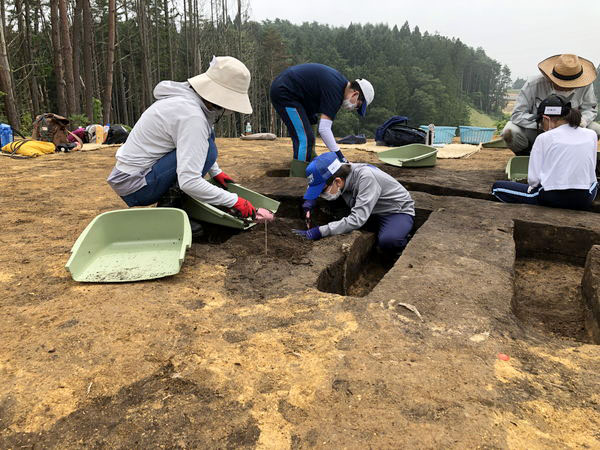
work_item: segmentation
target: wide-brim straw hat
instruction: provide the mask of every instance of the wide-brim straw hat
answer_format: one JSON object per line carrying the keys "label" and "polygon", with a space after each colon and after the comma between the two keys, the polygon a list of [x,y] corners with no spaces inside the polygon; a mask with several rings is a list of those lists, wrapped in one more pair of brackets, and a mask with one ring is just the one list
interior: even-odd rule
{"label": "wide-brim straw hat", "polygon": [[538,64],[539,70],[554,83],[560,87],[565,88],[577,88],[586,86],[594,82],[597,76],[596,69],[593,63],[586,59],[573,54],[563,54],[549,57]]}
{"label": "wide-brim straw hat", "polygon": [[253,110],[248,95],[248,91],[251,78],[250,72],[244,64],[236,58],[228,56],[214,57],[208,70],[201,74],[188,79],[188,81],[194,90],[204,99],[225,109],[238,112],[244,114],[251,114]]}

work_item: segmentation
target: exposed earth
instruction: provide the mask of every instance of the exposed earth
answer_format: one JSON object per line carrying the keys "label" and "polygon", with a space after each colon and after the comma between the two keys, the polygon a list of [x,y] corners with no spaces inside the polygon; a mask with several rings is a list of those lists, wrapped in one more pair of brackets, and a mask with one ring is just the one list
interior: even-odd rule
{"label": "exposed earth", "polygon": [[[600,448],[600,353],[598,325],[599,247],[588,253],[600,240],[598,214],[497,203],[488,195],[492,181],[504,178],[504,168],[512,153],[504,149],[484,149],[467,159],[439,160],[436,168],[406,169],[380,165],[374,153],[344,150],[349,160],[375,163],[406,185],[416,202],[418,229],[398,261],[382,260],[373,247],[374,235],[362,231],[309,243],[292,234],[290,229],[304,226],[297,213],[306,181],[284,177],[292,151],[289,140],[247,142],[236,139],[218,139],[220,166],[239,182],[283,202],[276,221],[268,226],[266,255],[264,225],[239,233],[209,233],[192,244],[179,274],[154,281],[120,284],[75,283],[64,267],[75,239],[96,215],[125,206],[104,181],[114,164],[115,147],[86,152],[51,155],[29,160],[0,158],[0,293],[2,312],[0,327],[0,447],[221,448]],[[333,213],[322,208],[318,222]]]}

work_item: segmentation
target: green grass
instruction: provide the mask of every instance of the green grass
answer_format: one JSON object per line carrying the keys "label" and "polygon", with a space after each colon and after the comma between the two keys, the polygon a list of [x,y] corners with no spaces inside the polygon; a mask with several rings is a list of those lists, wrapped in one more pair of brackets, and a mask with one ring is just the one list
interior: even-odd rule
{"label": "green grass", "polygon": [[490,128],[495,128],[497,120],[488,115],[477,110],[469,106],[470,120],[469,125],[474,126]]}

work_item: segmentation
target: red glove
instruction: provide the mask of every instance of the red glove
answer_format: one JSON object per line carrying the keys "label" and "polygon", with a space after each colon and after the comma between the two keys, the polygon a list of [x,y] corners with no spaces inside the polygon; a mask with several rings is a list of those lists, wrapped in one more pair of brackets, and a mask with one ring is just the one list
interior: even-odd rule
{"label": "red glove", "polygon": [[230,182],[234,183],[234,180],[228,175],[224,172],[220,172],[219,174],[213,177],[213,179],[217,181],[219,183],[226,189],[227,189],[227,183]]}
{"label": "red glove", "polygon": [[240,197],[239,196],[237,201],[234,205],[233,208],[240,214],[242,218],[251,218],[254,220],[256,216],[256,211],[253,205],[248,201]]}

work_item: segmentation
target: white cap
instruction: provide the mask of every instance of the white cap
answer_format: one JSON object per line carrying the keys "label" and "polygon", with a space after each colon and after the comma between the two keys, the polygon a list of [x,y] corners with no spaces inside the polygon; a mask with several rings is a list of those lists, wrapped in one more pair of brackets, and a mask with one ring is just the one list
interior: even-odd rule
{"label": "white cap", "polygon": [[360,110],[358,111],[361,116],[365,116],[367,106],[373,101],[374,97],[374,89],[372,85],[368,80],[364,79],[356,79],[356,81],[359,85],[366,102],[364,102]]}
{"label": "white cap", "polygon": [[253,110],[248,95],[248,91],[251,78],[250,72],[244,64],[236,58],[228,56],[214,57],[208,70],[204,73],[188,79],[188,81],[193,88],[200,96],[208,101],[225,109],[238,112],[245,114],[251,114]]}

